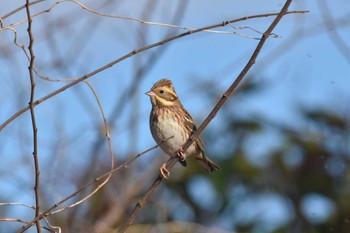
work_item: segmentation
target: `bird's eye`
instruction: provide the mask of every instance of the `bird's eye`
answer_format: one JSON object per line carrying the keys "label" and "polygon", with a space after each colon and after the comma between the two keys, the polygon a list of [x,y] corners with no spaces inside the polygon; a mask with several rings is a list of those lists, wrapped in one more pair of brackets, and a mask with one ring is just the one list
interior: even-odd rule
{"label": "bird's eye", "polygon": [[158,91],[162,94],[164,93],[164,90],[160,89],[162,90]]}

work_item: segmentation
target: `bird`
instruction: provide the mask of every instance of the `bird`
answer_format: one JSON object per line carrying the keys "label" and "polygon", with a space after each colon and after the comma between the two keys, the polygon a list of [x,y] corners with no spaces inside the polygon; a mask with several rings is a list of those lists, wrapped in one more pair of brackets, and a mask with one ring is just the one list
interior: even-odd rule
{"label": "bird", "polygon": [[[198,135],[185,153],[182,148],[183,145],[197,128],[193,119],[191,116],[183,106],[175,91],[171,80],[167,79],[161,79],[154,84],[150,91],[144,93],[149,96],[151,101],[152,107],[149,120],[150,130],[153,137],[156,142],[165,153],[171,157],[180,156],[179,161],[183,166],[187,166],[186,158],[189,157],[193,158],[208,172],[216,171],[220,170],[219,166],[210,160],[206,155],[205,150],[205,146],[200,136]],[[169,177],[170,173],[166,167],[166,163],[164,163],[160,169],[161,176],[167,179]]]}

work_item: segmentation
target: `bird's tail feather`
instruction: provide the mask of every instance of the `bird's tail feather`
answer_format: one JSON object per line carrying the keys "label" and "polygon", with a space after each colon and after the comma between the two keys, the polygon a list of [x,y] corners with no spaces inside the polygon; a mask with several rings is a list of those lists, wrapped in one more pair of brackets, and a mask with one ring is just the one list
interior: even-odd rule
{"label": "bird's tail feather", "polygon": [[196,159],[207,172],[211,172],[220,170],[220,167],[213,162],[208,158],[206,156],[203,158],[196,158]]}

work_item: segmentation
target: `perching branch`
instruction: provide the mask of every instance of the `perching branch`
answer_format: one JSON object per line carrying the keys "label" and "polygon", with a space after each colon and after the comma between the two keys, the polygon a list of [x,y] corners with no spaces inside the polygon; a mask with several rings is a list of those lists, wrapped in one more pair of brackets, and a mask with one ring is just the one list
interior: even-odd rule
{"label": "perching branch", "polygon": [[[35,114],[34,109],[35,87],[35,79],[33,71],[34,63],[35,56],[33,50],[34,39],[32,33],[32,21],[30,11],[29,0],[26,0],[26,10],[28,21],[28,27],[27,31],[29,36],[29,44],[28,48],[30,55],[30,64],[28,68],[29,72],[31,87],[31,91],[29,105],[30,113],[32,122],[33,134],[33,156],[34,160],[35,178],[35,186],[34,188],[36,205],[35,212],[35,217],[39,216],[40,212],[40,172],[38,156],[38,141],[37,134],[38,130],[37,128]],[[40,219],[36,221],[37,233],[41,233]]]}
{"label": "perching branch", "polygon": [[[220,109],[242,80],[250,69],[255,63],[258,56],[264,44],[271,34],[273,30],[282,18],[287,12],[288,8],[292,1],[293,0],[287,0],[285,4],[275,19],[271,24],[268,29],[264,32],[256,48],[248,62],[238,76],[227,90],[208,116],[200,126],[197,131],[192,134],[187,141],[182,147],[183,152],[185,152],[193,142],[207,126],[216,115]],[[163,178],[160,174],[153,183],[149,189],[144,195],[138,202],[126,223],[118,230],[118,233],[124,233],[127,229],[134,221],[136,217],[141,209],[148,201],[151,196],[158,187],[161,182]],[[170,158],[167,162],[166,168],[170,171],[177,161],[178,161],[179,157],[173,157],[175,158]]]}

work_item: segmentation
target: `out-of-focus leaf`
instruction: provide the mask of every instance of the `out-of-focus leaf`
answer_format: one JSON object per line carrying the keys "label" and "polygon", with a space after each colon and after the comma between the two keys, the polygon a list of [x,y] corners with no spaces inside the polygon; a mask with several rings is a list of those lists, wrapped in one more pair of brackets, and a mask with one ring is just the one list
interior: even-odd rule
{"label": "out-of-focus leaf", "polygon": [[238,130],[246,132],[256,132],[262,129],[262,127],[260,123],[256,121],[248,120],[241,119],[241,120],[236,121],[231,123],[230,126],[231,128],[235,130],[235,132],[236,134]]}
{"label": "out-of-focus leaf", "polygon": [[303,113],[304,114],[306,118],[329,127],[333,127],[342,130],[348,127],[349,122],[348,124],[347,120],[331,112],[319,109],[315,109],[317,110],[304,110]]}

